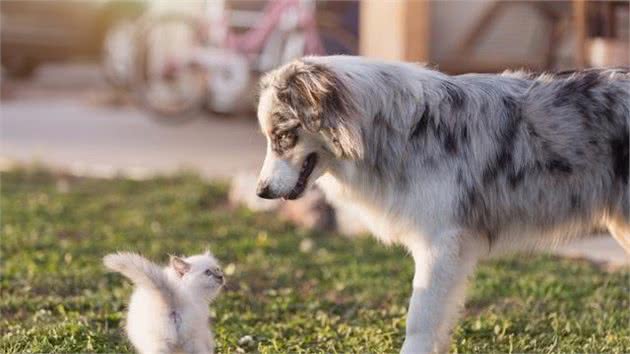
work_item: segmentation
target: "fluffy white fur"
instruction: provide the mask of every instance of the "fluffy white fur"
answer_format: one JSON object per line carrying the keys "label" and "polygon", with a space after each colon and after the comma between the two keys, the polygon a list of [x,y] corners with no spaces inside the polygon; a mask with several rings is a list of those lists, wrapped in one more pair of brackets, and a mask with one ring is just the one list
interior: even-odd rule
{"label": "fluffy white fur", "polygon": [[210,252],[185,258],[171,257],[170,264],[163,268],[137,254],[122,252],[105,256],[103,261],[106,267],[122,274],[133,282],[135,286],[129,306],[126,329],[129,339],[137,350],[143,354],[172,353],[213,353],[215,345],[212,333],[209,327],[209,312],[208,305],[218,294],[224,283],[224,277],[218,262]]}

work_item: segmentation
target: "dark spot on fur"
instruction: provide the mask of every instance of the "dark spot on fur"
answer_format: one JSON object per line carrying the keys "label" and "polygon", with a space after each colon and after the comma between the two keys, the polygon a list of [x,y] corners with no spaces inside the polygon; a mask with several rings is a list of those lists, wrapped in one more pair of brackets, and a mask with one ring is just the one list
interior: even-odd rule
{"label": "dark spot on fur", "polygon": [[483,184],[486,185],[490,184],[493,181],[497,178],[499,172],[497,168],[493,165],[489,166],[483,171],[482,176]]}
{"label": "dark spot on fur", "polygon": [[534,126],[533,123],[532,123],[528,121],[527,124],[527,131],[530,136],[535,138],[539,137],[539,135]]}
{"label": "dark spot on fur", "polygon": [[583,115],[588,109],[589,100],[592,100],[591,89],[598,85],[600,82],[600,75],[598,71],[587,71],[582,74],[578,74],[575,76],[561,81],[560,85],[556,90],[552,104],[557,107],[565,106],[571,104],[575,104]]}
{"label": "dark spot on fur", "polygon": [[[409,139],[413,141],[414,140],[425,136],[428,131],[432,132],[435,138],[443,147],[446,153],[450,155],[458,154],[459,149],[457,136],[453,131],[442,122],[435,121],[431,115],[429,107],[425,104],[422,115],[416,123],[411,128]],[[466,137],[467,140],[467,132],[465,132]]]}
{"label": "dark spot on fur", "polygon": [[594,107],[592,115],[597,119],[603,121],[613,122],[615,115],[615,110],[619,104],[619,103],[623,102],[623,95],[611,89],[607,89],[602,92],[602,98],[598,105]]}
{"label": "dark spot on fur", "polygon": [[475,186],[462,186],[462,197],[459,203],[457,210],[463,224],[468,226],[472,229],[476,229],[478,232],[486,237],[490,248],[496,239],[496,232],[493,232],[496,228],[492,226],[487,218],[487,208],[482,195]]}
{"label": "dark spot on fur", "polygon": [[451,128],[450,128],[445,124],[441,122],[434,122],[429,126],[436,140],[441,143],[444,149],[447,154],[452,155],[457,154],[458,150],[457,140],[455,135]]}
{"label": "dark spot on fur", "polygon": [[484,184],[488,184],[495,180],[498,176],[501,173],[507,169],[512,165],[512,150],[513,146],[511,144],[501,149],[497,158],[494,164],[488,168],[485,169],[482,177]]}
{"label": "dark spot on fur", "polygon": [[564,106],[570,104],[570,100],[572,96],[568,95],[570,93],[566,90],[562,90],[557,92],[555,97],[552,103],[555,107],[559,107]]}
{"label": "dark spot on fur", "polygon": [[461,129],[460,134],[460,138],[462,143],[465,144],[469,141],[468,128],[467,126],[463,126]]}
{"label": "dark spot on fur", "polygon": [[513,97],[506,96],[502,99],[504,107],[504,118],[505,124],[503,128],[499,133],[497,137],[499,149],[494,160],[488,163],[482,174],[482,180],[485,186],[494,181],[502,172],[515,173],[513,165],[513,151],[522,118],[520,106]]}
{"label": "dark spot on fur", "polygon": [[578,195],[574,193],[570,195],[570,206],[571,210],[575,210],[573,211],[580,209],[581,205],[581,201]]}
{"label": "dark spot on fur", "polygon": [[478,197],[477,195],[478,193],[475,187],[471,186],[466,190],[465,197],[465,201],[464,205],[466,209],[473,209],[477,207],[478,205]]}
{"label": "dark spot on fur", "polygon": [[525,170],[521,169],[520,171],[514,172],[509,173],[507,177],[508,179],[509,184],[512,189],[516,188],[523,182],[525,174]]}
{"label": "dark spot on fur", "polygon": [[512,164],[513,160],[512,152],[510,148],[507,148],[502,150],[497,159],[497,166],[500,171],[504,170],[510,166]]}
{"label": "dark spot on fur", "polygon": [[611,90],[605,90],[602,94],[606,103],[609,105],[613,105],[617,102],[619,98],[617,93]]}
{"label": "dark spot on fur", "polygon": [[464,90],[458,86],[453,83],[448,81],[442,82],[442,86],[448,99],[449,100],[453,110],[458,110],[462,109],[465,103],[466,97]]}
{"label": "dark spot on fur", "polygon": [[611,156],[613,165],[613,169],[615,176],[621,180],[624,184],[628,184],[630,168],[630,153],[629,134],[623,134],[623,136],[616,139],[611,140],[610,143]]}
{"label": "dark spot on fur", "polygon": [[453,155],[453,154],[457,154],[458,150],[457,141],[451,132],[447,131],[446,131],[443,142],[444,148],[446,152]]}
{"label": "dark spot on fur", "polygon": [[570,163],[566,160],[559,158],[555,158],[547,161],[545,165],[548,171],[552,173],[556,172],[563,173],[571,173],[573,172],[573,168]]}
{"label": "dark spot on fur", "polygon": [[410,139],[414,139],[419,137],[420,136],[425,134],[430,120],[430,114],[429,110],[428,105],[425,104],[424,108],[423,113],[419,120],[413,125],[410,136]]}
{"label": "dark spot on fur", "polygon": [[394,149],[393,148],[394,141],[390,138],[396,134],[390,123],[382,112],[378,112],[373,118],[373,122],[374,128],[370,130],[370,135],[365,139],[372,142],[372,153],[368,162],[370,167],[378,178],[383,178],[386,176],[390,176],[397,171],[400,171],[395,160],[384,158],[383,156]]}

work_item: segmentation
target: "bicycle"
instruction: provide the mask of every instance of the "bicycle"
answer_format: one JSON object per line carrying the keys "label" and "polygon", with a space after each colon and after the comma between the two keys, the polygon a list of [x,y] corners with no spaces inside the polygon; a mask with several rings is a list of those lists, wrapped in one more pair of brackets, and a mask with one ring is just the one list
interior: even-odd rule
{"label": "bicycle", "polygon": [[[204,2],[202,16],[178,13],[169,13],[151,17],[140,25],[137,37],[134,88],[145,105],[151,110],[170,123],[184,122],[192,118],[204,108],[221,113],[231,112],[240,101],[250,85],[252,73],[264,72],[290,60],[306,55],[324,54],[315,18],[315,2],[311,0],[271,0],[264,8],[261,14],[255,11],[227,10],[224,2],[211,0]],[[235,30],[238,26],[246,28],[242,33]]]}

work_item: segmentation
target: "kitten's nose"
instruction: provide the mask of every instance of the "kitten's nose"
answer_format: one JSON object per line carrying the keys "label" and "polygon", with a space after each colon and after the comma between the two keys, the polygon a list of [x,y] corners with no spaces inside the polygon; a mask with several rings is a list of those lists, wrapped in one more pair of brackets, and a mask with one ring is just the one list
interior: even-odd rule
{"label": "kitten's nose", "polygon": [[225,280],[223,271],[219,268],[216,268],[213,273],[213,275],[219,282],[223,284]]}

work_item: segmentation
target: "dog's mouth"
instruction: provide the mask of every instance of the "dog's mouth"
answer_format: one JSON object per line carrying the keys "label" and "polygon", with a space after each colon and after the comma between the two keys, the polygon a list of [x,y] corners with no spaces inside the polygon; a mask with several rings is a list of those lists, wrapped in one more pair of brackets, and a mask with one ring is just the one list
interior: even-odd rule
{"label": "dog's mouth", "polygon": [[308,184],[308,180],[314,169],[316,165],[318,157],[316,153],[310,153],[305,159],[302,164],[297,182],[293,188],[283,199],[292,200],[299,198],[303,193],[305,189]]}

